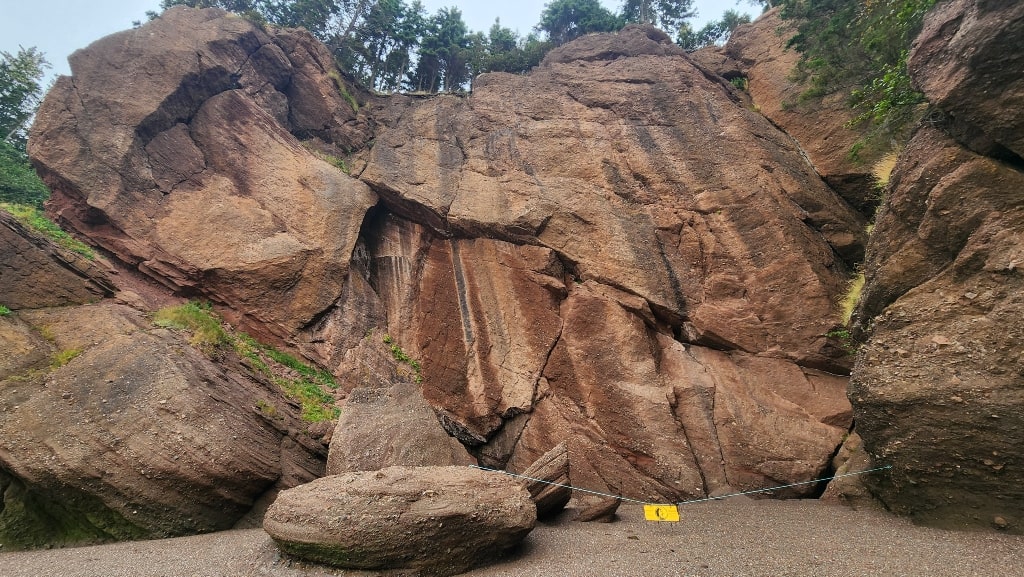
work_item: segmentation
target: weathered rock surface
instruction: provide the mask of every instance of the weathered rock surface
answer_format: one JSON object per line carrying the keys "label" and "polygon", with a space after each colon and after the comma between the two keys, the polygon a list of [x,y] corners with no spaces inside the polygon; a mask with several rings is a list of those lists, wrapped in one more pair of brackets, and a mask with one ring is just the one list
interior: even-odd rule
{"label": "weathered rock surface", "polygon": [[[1018,162],[1004,154],[1015,145],[1011,130],[1024,124],[1024,113],[1019,105],[1019,53],[999,47],[1020,36],[1021,6],[988,2],[948,2],[929,15],[912,57],[911,74],[938,110],[954,120],[938,127],[926,123],[918,130],[900,158],[876,226],[865,267],[867,280],[857,315],[868,339],[859,354],[850,387],[859,432],[876,463],[893,465],[891,474],[871,478],[869,487],[891,509],[927,523],[953,527],[986,526],[1019,533],[1024,531],[1024,477],[1016,464],[1022,462],[1024,347],[1024,234],[1024,175]],[[980,103],[978,94],[964,94],[986,87],[1008,87],[988,93]],[[991,158],[969,150],[956,141],[995,155]],[[971,54],[966,54],[965,34],[970,36]],[[983,141],[998,144],[997,148],[977,145]]]}
{"label": "weathered rock surface", "polygon": [[287,337],[330,306],[340,291],[363,216],[377,199],[365,186],[319,158],[288,132],[340,139],[346,131],[357,134],[334,144],[346,148],[366,141],[353,112],[330,77],[333,67],[328,52],[307,33],[289,32],[273,37],[244,19],[220,11],[175,8],[141,28],[109,36],[70,56],[73,77],[60,77],[39,110],[31,136],[30,153],[39,172],[54,192],[48,210],[68,227],[172,289],[231,303],[238,322],[257,334]]}
{"label": "weathered rock surface", "polygon": [[392,467],[374,472],[359,472],[325,477],[281,493],[267,513],[263,526],[282,550],[297,557],[343,568],[375,570],[404,570],[404,574],[443,576],[457,574],[494,559],[514,548],[533,528],[536,521],[536,511],[528,493],[510,476],[467,467]]}
{"label": "weathered rock surface", "polygon": [[572,498],[572,490],[570,486],[568,448],[564,442],[557,445],[545,454],[521,474],[528,479],[523,481],[523,485],[529,492],[537,508],[537,516],[539,520],[551,517],[559,513]]}
{"label": "weathered rock surface", "polygon": [[908,65],[915,83],[931,104],[942,111],[947,128],[958,141],[980,154],[1008,160],[1020,164],[1024,155],[1024,116],[1019,112],[1024,106],[1024,53],[1019,49],[1024,35],[1024,4],[1017,2],[998,2],[987,0],[956,0],[941,3],[928,15],[925,26],[915,42]]}
{"label": "weathered rock surface", "polygon": [[469,465],[472,460],[462,445],[445,433],[431,407],[426,402],[418,385],[411,383],[397,383],[388,388],[356,388],[347,397],[330,444],[326,473],[330,475],[359,471],[373,471],[393,466],[417,467],[424,466]]}
{"label": "weathered rock surface", "polygon": [[[0,362],[0,486],[5,502],[0,514],[0,545],[9,548],[133,538],[153,538],[231,528],[266,491],[294,486],[323,474],[324,446],[299,431],[301,426],[271,383],[255,381],[243,372],[217,366],[168,330],[155,328],[140,312],[110,302],[60,309],[23,310],[0,320],[0,349],[27,353],[15,367]],[[277,417],[271,419],[255,408],[258,398],[278,403]]]}
{"label": "weathered rock surface", "polygon": [[751,23],[737,27],[725,46],[702,49],[693,55],[696,61],[726,78],[747,78],[746,89],[758,110],[798,142],[817,171],[830,186],[857,210],[868,216],[872,215],[877,204],[875,196],[875,181],[870,169],[872,164],[884,151],[864,151],[855,162],[850,157],[851,148],[864,135],[862,131],[846,127],[854,116],[847,104],[848,91],[840,90],[819,98],[803,99],[800,95],[809,89],[808,84],[796,78],[793,73],[801,55],[795,48],[787,48],[787,44],[797,32],[794,21],[780,19],[780,8],[773,8]]}
{"label": "weathered rock surface", "polygon": [[1017,533],[1024,529],[1024,478],[1014,464],[1024,459],[1021,445],[1024,362],[1024,280],[1021,269],[1024,257],[1024,205],[1019,191],[1024,190],[1024,174],[1014,167],[967,151],[938,129],[922,127],[906,149],[897,168],[887,203],[883,205],[865,269],[867,281],[859,312],[869,337],[859,354],[850,387],[859,431],[876,463],[893,464],[893,471],[872,487],[888,507],[925,522],[953,526],[988,525],[994,516],[1003,516]]}
{"label": "weathered rock surface", "polygon": [[[863,219],[822,182],[793,140],[742,103],[731,86],[696,66],[661,33],[642,27],[587,38],[554,51],[532,75],[489,74],[478,78],[469,97],[373,98],[352,117],[327,65],[313,66],[320,50],[301,33],[264,31],[220,12],[175,9],[151,24],[102,40],[73,57],[74,79],[62,79],[47,98],[32,134],[31,153],[56,195],[49,210],[121,261],[183,295],[204,295],[222,305],[226,317],[254,334],[288,340],[340,377],[346,392],[394,381],[395,360],[380,353],[383,334],[422,378],[422,395],[433,411],[416,410],[409,426],[443,427],[485,465],[522,472],[559,443],[566,442],[572,485],[647,500],[668,501],[809,480],[822,473],[852,422],[843,376],[851,360],[824,335],[838,322],[834,304],[864,247]],[[351,162],[353,178],[318,159],[305,147],[359,148],[359,130],[376,126],[375,139]],[[366,423],[337,437],[338,446],[373,432]],[[310,91],[335,98],[317,110]],[[313,88],[294,88],[301,74]]]}
{"label": "weathered rock surface", "polygon": [[0,304],[12,309],[51,307],[93,302],[113,294],[114,288],[103,269],[83,256],[61,248],[39,235],[29,230],[5,211],[0,211],[0,296]]}

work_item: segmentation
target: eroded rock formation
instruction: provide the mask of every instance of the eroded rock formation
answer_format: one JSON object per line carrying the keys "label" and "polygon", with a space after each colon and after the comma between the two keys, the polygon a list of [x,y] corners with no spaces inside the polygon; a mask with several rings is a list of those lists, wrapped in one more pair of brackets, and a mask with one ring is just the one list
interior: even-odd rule
{"label": "eroded rock formation", "polygon": [[[67,544],[114,539],[163,537],[232,528],[267,491],[299,485],[322,475],[326,448],[306,433],[274,384],[254,378],[236,363],[214,363],[167,330],[157,328],[137,310],[108,301],[88,306],[22,310],[10,318],[0,318],[0,343],[20,361],[13,366],[0,365],[0,488],[5,506],[0,510],[0,538],[6,547]],[[257,399],[269,399],[279,407],[272,418],[256,408]]]}
{"label": "eroded rock formation", "polygon": [[[125,266],[158,281],[176,294],[211,299],[228,319],[257,335],[291,345],[341,378],[345,391],[396,381],[395,361],[404,367],[401,381],[416,382],[431,411],[415,411],[436,428],[436,420],[484,464],[521,472],[564,441],[572,484],[642,499],[675,500],[810,480],[822,474],[851,425],[852,413],[844,392],[851,359],[825,335],[838,322],[834,304],[865,244],[864,220],[821,181],[795,141],[745,105],[728,83],[697,66],[662,33],[643,27],[587,37],[554,51],[531,75],[489,74],[476,79],[472,96],[371,97],[346,84],[308,34],[263,29],[219,11],[176,8],[150,24],[103,40],[72,56],[73,77],[60,79],[39,112],[29,151],[54,194],[49,211]],[[340,155],[352,150],[351,176],[310,151]],[[272,484],[273,466],[252,475]],[[802,485],[787,494],[810,495],[816,488]],[[17,450],[3,466],[16,471]],[[364,105],[355,113],[345,93]]]}
{"label": "eroded rock formation", "polygon": [[[910,73],[935,109],[930,122],[921,126],[901,156],[875,229],[865,265],[867,280],[857,316],[869,337],[858,357],[850,388],[859,430],[874,461],[894,466],[890,474],[873,479],[872,489],[889,508],[926,522],[948,526],[991,526],[1020,533],[1024,528],[1024,477],[1021,472],[1024,428],[1020,408],[1024,402],[1024,291],[1024,178],[1017,146],[1024,110],[1020,105],[1020,53],[1005,47],[1018,44],[1024,19],[1024,5],[967,0],[944,3],[930,15],[910,57]],[[1000,86],[980,95],[977,88]],[[961,48],[970,42],[969,55]]]}
{"label": "eroded rock formation", "polygon": [[704,48],[694,54],[694,60],[726,78],[742,80],[754,107],[797,141],[826,183],[863,214],[870,217],[877,206],[874,177],[871,172],[871,165],[885,151],[877,147],[865,147],[854,159],[850,154],[857,141],[865,136],[865,130],[849,128],[849,123],[855,116],[848,105],[846,91],[838,90],[820,97],[807,98],[802,95],[812,88],[809,82],[800,79],[796,68],[801,53],[787,45],[797,33],[795,21],[780,18],[781,8],[773,8],[752,23],[738,26],[725,46]]}
{"label": "eroded rock formation", "polygon": [[284,492],[267,512],[264,527],[282,550],[300,558],[347,569],[386,571],[441,577],[463,573],[473,567],[494,561],[517,545],[535,527],[536,511],[528,492],[513,479],[503,474],[464,467],[390,467],[377,471],[355,472],[329,476]]}

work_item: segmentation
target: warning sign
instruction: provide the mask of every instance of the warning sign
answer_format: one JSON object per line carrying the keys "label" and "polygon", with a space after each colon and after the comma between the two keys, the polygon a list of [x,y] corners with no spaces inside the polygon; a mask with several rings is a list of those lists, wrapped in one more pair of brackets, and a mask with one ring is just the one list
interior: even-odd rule
{"label": "warning sign", "polygon": [[644,506],[645,517],[647,521],[661,521],[678,522],[680,519],[678,509],[676,505],[668,504],[650,504]]}

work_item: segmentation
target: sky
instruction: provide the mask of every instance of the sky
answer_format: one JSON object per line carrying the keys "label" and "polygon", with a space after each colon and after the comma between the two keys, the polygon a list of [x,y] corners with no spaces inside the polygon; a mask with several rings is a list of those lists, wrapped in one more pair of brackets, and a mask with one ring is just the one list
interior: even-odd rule
{"label": "sky", "polygon": [[[20,47],[37,47],[52,65],[44,84],[57,75],[70,73],[66,58],[73,52],[108,34],[130,28],[135,20],[146,20],[146,10],[158,11],[160,0],[0,0],[0,51],[15,54]],[[539,20],[539,16],[548,0],[519,0],[511,1],[477,0],[421,0],[429,13],[434,14],[440,7],[456,7],[460,9],[469,28],[473,31],[488,31],[496,18],[500,19],[502,26],[518,31],[524,37]],[[756,16],[760,9],[743,0],[694,0],[694,6],[699,13],[692,26],[699,28],[708,21],[720,18],[725,10],[732,9]],[[613,11],[618,11],[622,0],[601,0],[603,5]]]}

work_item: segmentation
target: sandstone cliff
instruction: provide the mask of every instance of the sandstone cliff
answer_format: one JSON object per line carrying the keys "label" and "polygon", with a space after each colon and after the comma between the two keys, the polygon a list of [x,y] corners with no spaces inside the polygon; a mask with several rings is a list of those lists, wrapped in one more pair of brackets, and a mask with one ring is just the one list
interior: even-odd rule
{"label": "sandstone cliff", "polygon": [[[824,474],[853,421],[845,380],[853,358],[827,335],[840,322],[835,304],[865,247],[865,219],[821,180],[828,161],[825,146],[809,136],[799,143],[757,112],[728,82],[695,63],[657,30],[634,26],[616,34],[588,36],[554,51],[530,75],[488,74],[476,79],[471,96],[373,96],[344,81],[324,48],[302,31],[262,29],[221,11],[175,8],[140,28],[106,38],[72,55],[72,77],[61,78],[46,98],[32,132],[29,153],[54,194],[48,209],[65,226],[98,246],[120,272],[112,282],[123,289],[149,279],[154,294],[209,299],[226,320],[263,339],[290,347],[334,374],[353,398],[352,415],[410,389],[407,432],[400,416],[374,420],[396,430],[391,443],[426,430],[430,447],[413,455],[384,441],[364,460],[356,441],[369,435],[353,417],[342,421],[330,454],[338,469],[420,463],[426,455],[464,463],[466,450],[482,464],[519,471],[564,442],[572,484],[647,500],[680,500],[811,480]],[[262,493],[320,474],[326,452],[296,424],[283,427],[240,412],[274,387],[207,358],[147,324],[137,311],[109,303],[89,309],[18,310],[6,343],[57,317],[64,328],[96,310],[119,320],[120,351],[151,347],[115,360],[98,354],[92,364],[147,363],[144,373],[176,375],[167,385],[148,380],[103,395],[90,390],[116,384],[77,359],[31,397],[6,372],[0,400],[27,415],[50,411],[52,391],[68,392],[87,415],[109,415],[110,397],[123,398],[124,414],[76,421],[75,440],[139,425],[139,440],[172,424],[140,425],[174,401],[175,415],[208,415],[235,432],[200,436],[173,427],[174,439],[121,451],[114,437],[93,442],[89,460],[135,471],[144,453],[163,464],[155,477],[146,458],[128,482],[96,483],[95,472],[69,466],[80,457],[57,450],[44,459],[26,448],[46,444],[53,423],[0,420],[0,432],[19,441],[0,452],[4,486],[48,496],[91,539],[218,529],[236,520]],[[872,283],[861,310],[865,321],[926,277]],[[218,465],[175,465],[181,446],[240,458],[227,474]],[[877,455],[882,438],[870,401],[858,396],[866,446]],[[227,514],[211,517],[202,501],[217,486],[232,487]],[[161,500],[168,483],[188,482],[195,504]],[[900,251],[876,249],[874,271],[900,261]],[[776,494],[811,495],[821,488],[805,485]],[[464,449],[434,437],[439,423]],[[145,311],[154,299],[121,299]],[[133,523],[134,510],[160,522]],[[857,367],[871,359],[872,340]]]}

